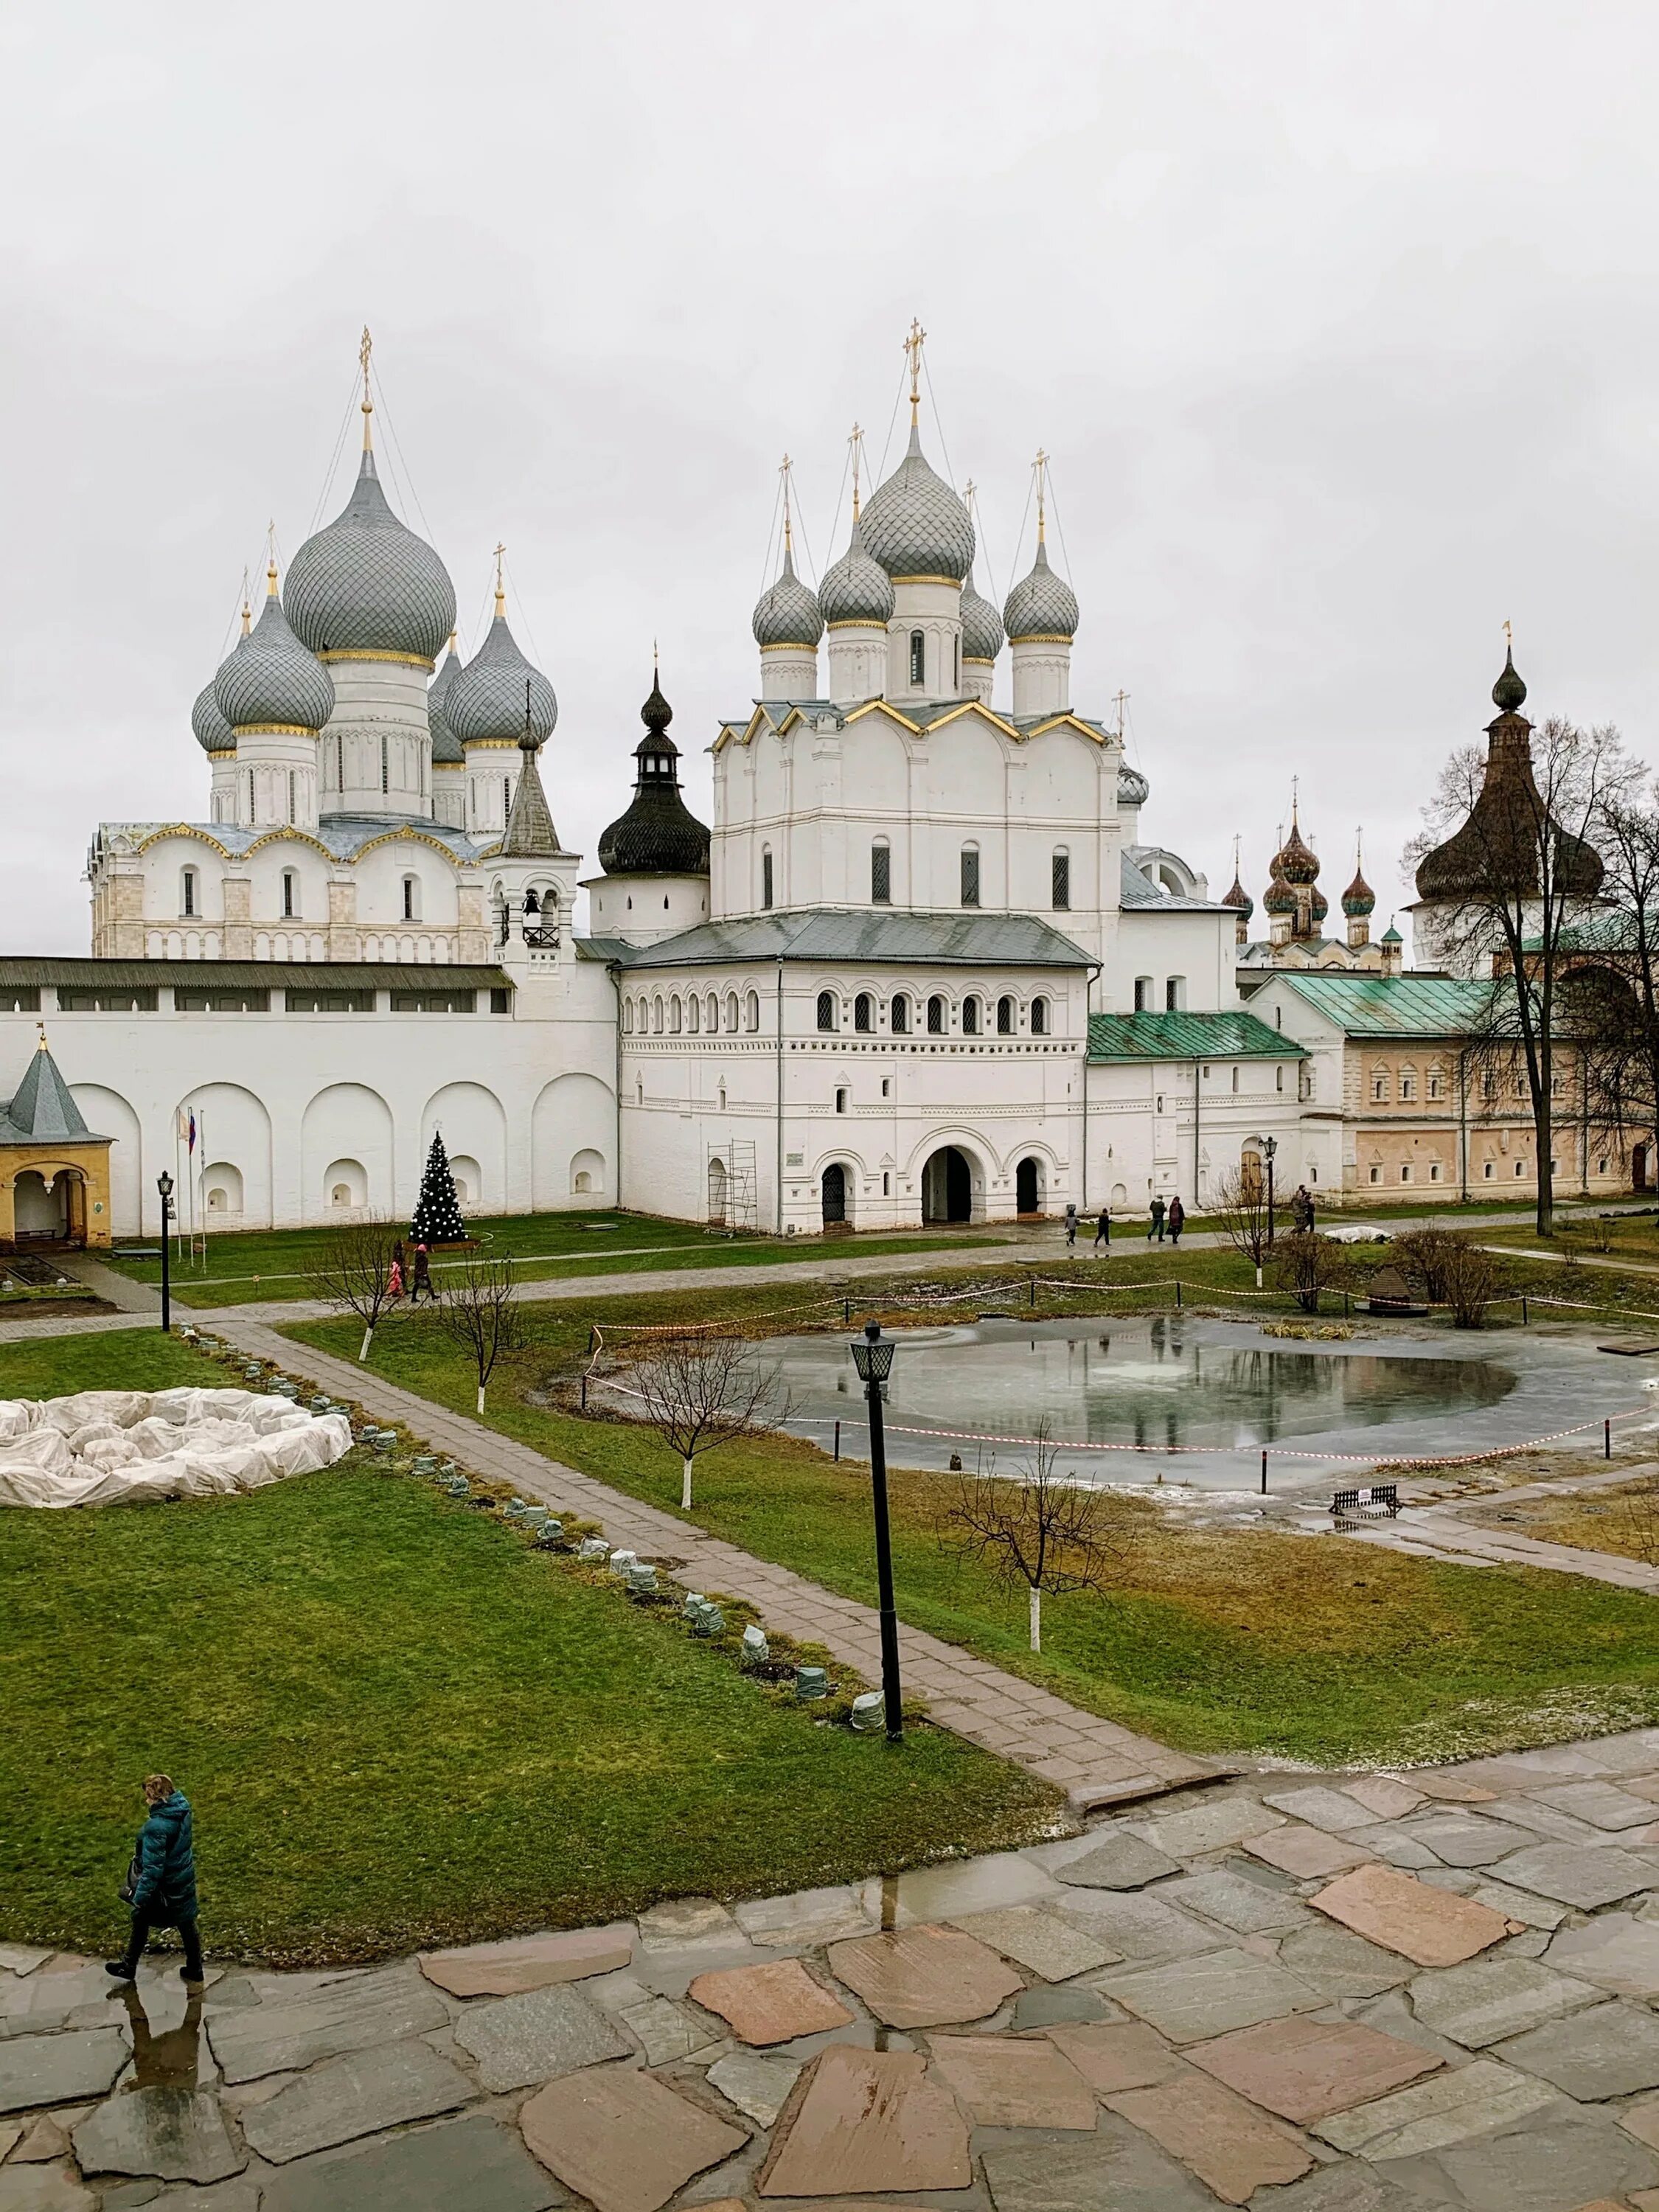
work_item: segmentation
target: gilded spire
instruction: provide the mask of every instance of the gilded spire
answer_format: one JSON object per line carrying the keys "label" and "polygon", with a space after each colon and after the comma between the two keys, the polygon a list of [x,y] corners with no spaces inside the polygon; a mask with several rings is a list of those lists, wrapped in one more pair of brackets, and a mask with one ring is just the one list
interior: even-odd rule
{"label": "gilded spire", "polygon": [[39,1039],[37,1050],[44,1054],[49,1050],[46,1027],[43,1021],[37,1024]]}
{"label": "gilded spire", "polygon": [[863,434],[861,427],[855,420],[848,441],[852,469],[852,516],[855,525],[859,520],[860,510],[860,477]]}
{"label": "gilded spire", "polygon": [[927,334],[918,319],[914,319],[903,346],[909,362],[910,386],[911,428],[914,431],[919,428],[920,385],[922,350]]}
{"label": "gilded spire", "polygon": [[782,458],[779,471],[782,485],[784,550],[787,562],[793,560],[792,507],[791,503],[792,484],[792,459],[787,452]]}
{"label": "gilded spire", "polygon": [[494,551],[495,568],[495,615],[496,619],[505,619],[504,560],[506,549],[503,542],[499,542]]}
{"label": "gilded spire", "polygon": [[267,597],[276,598],[278,590],[278,573],[275,546],[275,523],[273,518],[268,526]]}
{"label": "gilded spire", "polygon": [[374,410],[370,387],[370,368],[373,343],[368,327],[364,325],[360,344],[360,361],[362,380],[362,398],[360,407],[363,416],[363,451],[372,451],[372,416]]}
{"label": "gilded spire", "polygon": [[1035,477],[1037,513],[1037,542],[1040,547],[1046,544],[1046,476],[1050,459],[1042,448],[1039,447],[1033,464]]}

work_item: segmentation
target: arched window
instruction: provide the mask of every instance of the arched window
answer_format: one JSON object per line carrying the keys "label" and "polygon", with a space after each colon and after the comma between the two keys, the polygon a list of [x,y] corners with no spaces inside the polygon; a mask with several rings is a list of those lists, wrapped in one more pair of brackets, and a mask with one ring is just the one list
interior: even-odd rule
{"label": "arched window", "polygon": [[750,1033],[757,1033],[760,1027],[760,1005],[758,994],[751,989],[747,994],[745,1005],[745,1028]]}
{"label": "arched window", "polygon": [[913,685],[921,686],[926,681],[926,639],[924,631],[916,629],[909,634],[909,681]]}
{"label": "arched window", "polygon": [[763,847],[762,854],[762,904],[764,908],[770,908],[774,902],[774,882],[773,855],[769,847]]}
{"label": "arched window", "polygon": [[738,994],[733,992],[728,993],[726,1002],[726,1030],[728,1034],[736,1034],[739,1024]]}
{"label": "arched window", "polygon": [[1033,1000],[1030,1008],[1030,1026],[1033,1036],[1045,1036],[1049,1033],[1048,1003],[1046,998],[1040,996]]}
{"label": "arched window", "polygon": [[420,919],[420,888],[418,878],[412,874],[406,874],[402,880],[402,916],[406,922]]}
{"label": "arched window", "polygon": [[198,896],[198,870],[192,866],[186,866],[180,872],[180,912],[183,918],[196,918],[199,912]]}
{"label": "arched window", "polygon": [[978,1035],[980,1028],[980,1001],[976,996],[970,994],[963,1000],[961,1024],[963,1035]]}
{"label": "arched window", "polygon": [[997,1004],[997,1031],[999,1035],[1012,1035],[1016,1030],[1015,1000],[1011,995],[1004,994],[999,998]]}
{"label": "arched window", "polygon": [[946,1029],[946,1001],[941,994],[933,994],[927,1000],[927,1022],[928,1033],[935,1035],[944,1034]]}
{"label": "arched window", "polygon": [[705,1012],[705,1026],[708,1033],[713,1035],[718,1033],[719,1023],[719,1001],[717,994],[711,991],[707,995]]}
{"label": "arched window", "polygon": [[294,869],[286,869],[282,873],[282,914],[283,919],[294,919],[298,917],[300,910],[298,876]]}
{"label": "arched window", "polygon": [[630,1000],[624,1000],[623,1006],[623,1027],[625,1034],[632,1034],[635,1027],[634,1014],[634,1002]]}
{"label": "arched window", "polygon": [[909,1000],[902,993],[895,994],[890,1004],[890,1029],[894,1035],[908,1035],[909,1029]]}
{"label": "arched window", "polygon": [[873,1028],[873,1000],[868,993],[860,993],[854,999],[854,1029],[858,1033],[870,1033]]}
{"label": "arched window", "polygon": [[701,1001],[695,993],[689,996],[686,1006],[687,1026],[690,1034],[696,1035],[699,1033],[701,1026]]}
{"label": "arched window", "polygon": [[872,903],[887,904],[891,903],[890,848],[886,840],[881,839],[872,843],[871,857],[871,895]]}
{"label": "arched window", "polygon": [[977,908],[981,902],[980,873],[980,853],[976,844],[968,844],[962,848],[960,857],[960,903],[964,908]]}
{"label": "arched window", "polygon": [[961,638],[959,631],[953,636],[953,691],[959,695],[961,689]]}
{"label": "arched window", "polygon": [[671,998],[669,1007],[669,1030],[671,1034],[678,1035],[681,1033],[683,1024],[683,1014],[682,1001],[677,994]]}
{"label": "arched window", "polygon": [[1068,910],[1070,906],[1069,853],[1066,848],[1055,848],[1051,860],[1051,906],[1056,910]]}
{"label": "arched window", "polygon": [[383,794],[389,792],[389,757],[387,735],[382,732],[380,739],[380,788]]}
{"label": "arched window", "polygon": [[833,991],[825,989],[817,995],[817,1028],[821,1032],[833,1032],[836,1026],[836,997]]}
{"label": "arched window", "polygon": [[296,821],[296,775],[295,770],[289,769],[287,775],[288,798],[288,808],[287,819],[291,827]]}
{"label": "arched window", "polygon": [[654,998],[653,1005],[653,1031],[657,1034],[662,1034],[664,1024],[664,1001],[659,995]]}

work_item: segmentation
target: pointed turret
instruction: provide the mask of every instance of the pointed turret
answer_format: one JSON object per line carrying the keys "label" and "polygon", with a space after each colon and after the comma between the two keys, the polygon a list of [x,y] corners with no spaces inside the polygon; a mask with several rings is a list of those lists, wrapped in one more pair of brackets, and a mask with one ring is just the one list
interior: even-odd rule
{"label": "pointed turret", "polygon": [[1016,720],[1066,710],[1069,707],[1070,655],[1079,618],[1078,602],[1071,586],[1050,567],[1046,545],[1046,514],[1048,456],[1040,449],[1034,463],[1037,510],[1037,546],[1032,569],[1012,587],[1005,605],[1004,620],[1012,651],[1013,671],[1013,710]]}

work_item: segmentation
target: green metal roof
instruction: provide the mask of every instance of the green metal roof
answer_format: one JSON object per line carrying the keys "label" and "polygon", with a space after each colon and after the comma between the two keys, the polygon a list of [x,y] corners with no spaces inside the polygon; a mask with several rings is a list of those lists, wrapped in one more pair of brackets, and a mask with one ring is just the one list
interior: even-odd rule
{"label": "green metal roof", "polygon": [[1304,1047],[1246,1012],[1146,1012],[1126,1015],[1091,1015],[1089,1024],[1089,1056],[1091,1060],[1145,1061],[1258,1059],[1293,1060],[1306,1056]]}
{"label": "green metal roof", "polygon": [[1438,977],[1316,974],[1281,971],[1274,977],[1350,1036],[1435,1037],[1455,1036],[1489,1024],[1492,1004],[1492,987],[1484,981]]}

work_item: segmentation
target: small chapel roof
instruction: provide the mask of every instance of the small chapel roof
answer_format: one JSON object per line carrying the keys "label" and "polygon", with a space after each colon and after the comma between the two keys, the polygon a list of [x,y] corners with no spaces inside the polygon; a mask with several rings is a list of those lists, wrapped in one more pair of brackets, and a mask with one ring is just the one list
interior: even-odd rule
{"label": "small chapel roof", "polygon": [[52,1057],[42,1026],[39,1045],[15,1093],[0,1115],[0,1146],[37,1146],[43,1144],[112,1141],[92,1133]]}

